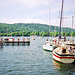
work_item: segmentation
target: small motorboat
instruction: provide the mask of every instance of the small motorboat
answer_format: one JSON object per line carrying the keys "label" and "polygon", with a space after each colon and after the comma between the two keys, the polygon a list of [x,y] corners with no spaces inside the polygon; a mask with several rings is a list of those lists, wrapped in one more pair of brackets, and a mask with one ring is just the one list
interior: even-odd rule
{"label": "small motorboat", "polygon": [[14,39],[11,37],[7,38],[9,37],[4,37],[4,41],[12,41]]}
{"label": "small motorboat", "polygon": [[52,52],[55,48],[58,48],[56,46],[49,43],[45,44],[44,43],[43,48],[44,50]]}
{"label": "small motorboat", "polygon": [[32,39],[35,40],[34,36]]}
{"label": "small motorboat", "polygon": [[75,63],[75,53],[74,50],[75,52],[74,48],[72,54],[71,52],[70,54],[67,47],[64,47],[64,49],[65,51],[61,53],[62,47],[59,47],[54,50],[53,51],[53,59],[60,62],[65,63]]}
{"label": "small motorboat", "polygon": [[33,40],[35,40],[34,34],[32,37]]}
{"label": "small motorboat", "polygon": [[6,41],[10,40],[8,38],[4,38],[5,42]]}
{"label": "small motorboat", "polygon": [[57,49],[57,47],[54,41],[52,39],[53,45],[50,40],[49,42],[47,38],[46,42],[47,43],[43,45],[43,48],[44,50],[52,52],[56,47]]}
{"label": "small motorboat", "polygon": [[38,38],[41,39],[41,37]]}

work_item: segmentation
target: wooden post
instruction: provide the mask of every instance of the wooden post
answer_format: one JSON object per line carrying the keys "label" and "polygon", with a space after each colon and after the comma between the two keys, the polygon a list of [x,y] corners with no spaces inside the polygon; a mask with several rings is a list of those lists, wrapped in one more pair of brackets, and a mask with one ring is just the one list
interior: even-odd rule
{"label": "wooden post", "polygon": [[30,41],[30,38],[27,38],[27,41]]}
{"label": "wooden post", "polygon": [[14,41],[15,39],[13,37],[13,41],[12,45],[14,45]]}
{"label": "wooden post", "polygon": [[7,47],[9,44],[8,40],[9,42],[9,38],[7,38],[7,45],[6,43]]}
{"label": "wooden post", "polygon": [[1,38],[1,48],[3,48],[3,38]]}
{"label": "wooden post", "polygon": [[18,46],[19,44],[19,37],[18,39]]}
{"label": "wooden post", "polygon": [[29,46],[30,44],[30,38],[27,38],[28,44]]}
{"label": "wooden post", "polygon": [[30,44],[30,42],[28,42],[28,47]]}
{"label": "wooden post", "polygon": [[25,38],[22,40],[25,41]]}
{"label": "wooden post", "polygon": [[25,38],[23,38],[23,45],[25,45]]}

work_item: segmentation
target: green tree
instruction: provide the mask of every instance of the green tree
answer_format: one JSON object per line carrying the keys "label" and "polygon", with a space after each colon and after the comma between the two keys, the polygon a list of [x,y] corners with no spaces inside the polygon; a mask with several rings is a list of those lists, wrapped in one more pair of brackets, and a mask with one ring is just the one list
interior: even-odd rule
{"label": "green tree", "polygon": [[75,32],[74,31],[72,35],[75,36]]}
{"label": "green tree", "polygon": [[67,32],[66,35],[67,36],[71,36],[71,33]]}

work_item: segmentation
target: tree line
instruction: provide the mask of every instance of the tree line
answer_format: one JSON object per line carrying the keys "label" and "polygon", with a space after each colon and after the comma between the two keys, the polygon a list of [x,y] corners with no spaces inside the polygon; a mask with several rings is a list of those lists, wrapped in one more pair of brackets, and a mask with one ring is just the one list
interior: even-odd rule
{"label": "tree line", "polygon": [[[49,25],[42,24],[32,23],[18,23],[12,24],[0,23],[0,36],[29,36],[33,35],[42,36],[58,36],[59,34],[59,27],[58,26],[54,26],[50,25],[50,34],[49,31]],[[67,28],[63,28],[65,27],[61,28],[62,31],[62,28],[64,32],[60,34],[62,35],[65,36],[71,36],[71,32],[72,32],[72,36],[75,36],[75,29]]]}
{"label": "tree line", "polygon": [[[42,36],[54,36],[52,37],[56,36],[59,36],[59,32],[49,32],[51,33],[47,32],[43,32],[35,31],[36,32],[23,31],[24,32],[20,31],[22,32],[17,32],[5,33],[0,33],[0,36],[29,36],[33,35]],[[61,33],[62,36],[72,36],[70,35],[75,36],[75,32],[70,33],[68,32],[64,33],[66,32]]]}
{"label": "tree line", "polygon": [[[22,31],[29,32],[27,31],[32,32],[37,32],[35,31],[44,32],[49,32],[49,25],[42,24],[32,23],[18,23],[12,24],[0,23],[0,33],[4,33],[9,32],[9,33],[16,32],[24,32]],[[57,26],[50,25],[50,32],[56,32],[54,31],[59,32],[59,27]],[[75,29],[67,28],[63,27],[62,29],[61,27],[61,31],[63,29],[64,32],[75,32]]]}

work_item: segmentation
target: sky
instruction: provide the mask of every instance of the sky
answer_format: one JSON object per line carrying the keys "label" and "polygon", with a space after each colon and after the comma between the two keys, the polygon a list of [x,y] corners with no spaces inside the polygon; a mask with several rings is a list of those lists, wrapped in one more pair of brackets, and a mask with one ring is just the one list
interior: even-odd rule
{"label": "sky", "polygon": [[[17,23],[37,23],[46,24],[50,25],[59,26],[60,20],[59,16],[60,17],[61,4],[62,0],[0,0],[0,23],[6,23],[10,24]],[[64,19],[63,20],[62,26],[64,27],[68,27],[72,28],[72,16],[75,16],[75,0],[64,0],[63,16]],[[75,28],[75,20],[74,18],[73,25],[74,30]]]}

